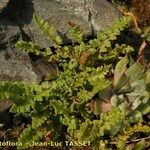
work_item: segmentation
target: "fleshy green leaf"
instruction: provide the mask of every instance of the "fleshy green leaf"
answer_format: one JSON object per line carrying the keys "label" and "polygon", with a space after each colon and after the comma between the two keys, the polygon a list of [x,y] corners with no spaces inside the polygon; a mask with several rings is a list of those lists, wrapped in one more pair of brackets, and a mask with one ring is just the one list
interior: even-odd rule
{"label": "fleshy green leaf", "polygon": [[116,86],[122,76],[123,76],[126,69],[126,67],[128,63],[128,56],[126,55],[125,57],[118,62],[115,68],[114,79],[114,85]]}

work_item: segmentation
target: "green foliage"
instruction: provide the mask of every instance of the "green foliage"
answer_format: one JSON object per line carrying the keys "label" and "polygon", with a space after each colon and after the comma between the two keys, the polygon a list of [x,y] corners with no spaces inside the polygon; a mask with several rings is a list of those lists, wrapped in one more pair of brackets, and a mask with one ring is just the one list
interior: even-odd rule
{"label": "green foliage", "polygon": [[34,19],[37,25],[46,36],[47,38],[53,42],[55,48],[59,48],[59,46],[62,42],[62,38],[61,40],[60,36],[56,35],[58,36],[55,36],[56,32],[57,31],[53,28],[55,27],[50,26],[52,27],[49,26],[48,22],[45,21],[39,17],[34,15]]}
{"label": "green foliage", "polygon": [[120,149],[126,149],[124,148],[126,147],[126,142],[127,144],[129,139],[131,142],[128,143],[136,142],[138,142],[135,145],[131,144],[129,144],[128,148],[126,148],[127,150],[129,148],[132,150],[137,150],[135,149],[144,150],[147,146],[148,148],[148,143],[147,145],[146,140],[144,137],[142,140],[138,140],[138,139],[134,141],[135,136],[137,139],[138,134],[140,135],[142,133],[146,134],[148,137],[149,139],[150,137],[149,138],[150,131],[150,127],[147,125],[143,125],[140,123],[137,124],[132,127],[130,125],[128,128],[124,129],[123,133],[119,135],[116,139],[117,139],[118,143],[117,147]]}
{"label": "green foliage", "polygon": [[24,130],[21,135],[19,139],[18,138],[18,142],[22,143],[22,145],[17,148],[19,149],[23,149],[21,148],[26,149],[27,149],[27,148],[32,146],[33,145],[33,141],[36,142],[38,142],[40,138],[41,140],[43,135],[42,132],[40,132],[37,128],[35,129],[30,125],[25,129]]}
{"label": "green foliage", "polygon": [[32,42],[18,41],[16,45],[19,49],[20,46],[24,51],[29,53],[29,52],[37,54],[35,55],[40,55],[44,57],[49,56],[51,56],[53,54],[50,48],[47,48],[42,51],[40,51],[41,49],[38,45]]}
{"label": "green foliage", "polygon": [[117,108],[113,108],[115,109],[109,110],[111,111],[107,114],[102,113],[99,120],[94,120],[92,121],[88,119],[86,119],[84,123],[82,123],[78,132],[77,136],[79,141],[91,141],[94,148],[94,149],[100,150],[102,145],[101,142],[102,140],[106,141],[105,137],[107,133],[108,136],[113,136],[117,134],[121,128],[122,126],[123,120],[125,116],[124,112]]}
{"label": "green foliage", "polygon": [[34,96],[32,86],[28,85],[30,84],[25,83],[21,82],[23,83],[18,83],[4,82],[6,83],[1,83],[0,90],[0,99],[11,99],[14,103],[14,104],[11,109],[11,111],[17,113],[21,113],[30,112],[30,109],[34,107],[34,102],[33,100]]}
{"label": "green foliage", "polygon": [[[148,71],[142,72],[141,67],[136,63],[133,64],[131,60],[131,54],[134,50],[131,46],[117,43],[117,36],[130,24],[130,17],[123,17],[116,21],[110,28],[98,33],[94,39],[87,41],[79,27],[75,26],[71,29],[70,34],[74,43],[71,45],[65,46],[61,45],[62,40],[53,27],[49,26],[47,22],[37,16],[33,16],[37,25],[41,30],[53,44],[55,49],[54,53],[49,47],[41,50],[40,46],[36,43],[23,41],[18,41],[16,45],[19,48],[28,53],[33,53],[42,57],[55,67],[57,73],[54,77],[47,81],[43,81],[41,84],[35,83],[30,84],[22,82],[19,83],[5,82],[0,83],[0,99],[11,99],[14,103],[11,109],[13,113],[21,114],[22,113],[30,118],[31,118],[31,124],[24,129],[18,140],[23,143],[23,147],[18,147],[18,149],[28,149],[31,145],[32,142],[41,141],[47,131],[53,134],[51,141],[60,141],[63,134],[66,139],[72,141],[91,141],[92,147],[97,150],[102,149],[112,149],[126,144],[127,139],[131,138],[136,129],[129,124],[132,123],[136,123],[142,120],[142,115],[149,113],[149,92],[147,86],[149,83],[150,74]],[[101,103],[106,103],[106,101],[113,107],[106,113],[98,108]],[[149,133],[149,128],[144,126],[139,132]],[[108,75],[113,73],[114,71],[114,82],[113,84]],[[125,136],[127,137],[125,141],[120,141],[120,136]],[[137,144],[137,146],[143,144],[142,142]],[[117,142],[114,145],[113,142]],[[67,127],[64,131],[63,129]]]}

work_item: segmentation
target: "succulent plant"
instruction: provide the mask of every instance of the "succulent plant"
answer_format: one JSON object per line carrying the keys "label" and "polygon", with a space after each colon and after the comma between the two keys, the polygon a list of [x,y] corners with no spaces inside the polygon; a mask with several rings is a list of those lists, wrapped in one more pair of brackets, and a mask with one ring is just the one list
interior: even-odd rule
{"label": "succulent plant", "polygon": [[115,68],[114,73],[114,80],[112,85],[113,86],[103,92],[103,95],[100,91],[99,96],[104,99],[109,98],[110,102],[113,107],[117,107],[118,106],[121,110],[125,110],[128,114],[129,118],[129,120],[133,123],[140,121],[142,121],[142,116],[147,114],[150,113],[150,91],[149,87],[150,83],[150,70],[145,71],[142,68],[139,64],[128,59],[130,59],[127,54],[126,56],[119,61]]}

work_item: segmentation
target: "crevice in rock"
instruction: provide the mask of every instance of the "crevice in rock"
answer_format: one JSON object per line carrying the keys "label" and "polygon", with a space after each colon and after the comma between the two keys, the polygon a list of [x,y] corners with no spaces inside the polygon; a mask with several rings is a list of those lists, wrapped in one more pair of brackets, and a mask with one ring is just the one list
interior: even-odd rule
{"label": "crevice in rock", "polygon": [[94,35],[95,35],[95,31],[93,25],[92,24],[92,20],[91,22],[92,18],[92,14],[89,8],[87,0],[84,0],[85,10],[88,11],[88,22],[90,23],[91,27],[91,34]]}
{"label": "crevice in rock", "polygon": [[26,24],[29,24],[31,22],[33,13],[34,12],[32,0],[9,0],[8,4],[7,5],[2,11],[0,14],[0,19],[3,20],[8,20],[16,23],[22,26]]}
{"label": "crevice in rock", "polygon": [[32,38],[26,33],[25,32],[21,26],[19,26],[19,28],[21,35],[21,40],[29,42],[30,41],[32,41]]}
{"label": "crevice in rock", "polygon": [[94,27],[92,23],[92,14],[90,10],[89,11],[89,21],[91,25],[92,36],[93,35],[95,35],[95,31]]}

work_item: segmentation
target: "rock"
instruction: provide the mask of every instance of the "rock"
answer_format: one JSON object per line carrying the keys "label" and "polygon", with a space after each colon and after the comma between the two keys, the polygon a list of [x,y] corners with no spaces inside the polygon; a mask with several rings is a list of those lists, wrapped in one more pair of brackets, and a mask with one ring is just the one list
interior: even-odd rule
{"label": "rock", "polygon": [[54,26],[61,33],[65,43],[69,42],[69,38],[68,31],[70,27],[68,23],[68,22],[72,22],[79,25],[83,31],[86,36],[90,36],[91,35],[97,31],[103,30],[105,28],[111,25],[112,23],[118,16],[119,15],[115,8],[106,0],[51,0],[11,0],[8,4],[4,11],[0,14],[0,18],[8,18],[8,19],[16,22],[20,27],[24,33],[28,35],[31,39],[40,44],[42,48],[49,46],[52,46],[52,42],[51,44],[43,35],[42,36],[40,31],[35,24],[32,18],[33,13],[34,13],[42,17],[43,19],[48,21],[50,25]]}
{"label": "rock", "polygon": [[20,35],[20,30],[18,26],[15,24],[9,21],[3,20],[4,21],[0,21],[0,62],[0,81],[10,80],[15,81],[22,80],[30,82],[37,81],[38,77],[34,71],[33,68],[31,61],[28,55],[22,51],[15,48],[15,43],[19,40],[21,33]]}
{"label": "rock", "polygon": [[6,47],[13,48],[15,44],[19,39],[21,34],[20,35],[20,30],[18,26],[14,23],[6,20],[1,20],[0,23],[0,50],[5,50],[8,48]]}
{"label": "rock", "polygon": [[[72,22],[79,25],[83,31],[86,36],[89,36],[95,32],[98,31],[102,30],[107,27],[111,25],[114,20],[118,17],[118,13],[111,3],[110,3],[105,0],[62,0],[33,0],[34,13],[42,17],[43,19],[48,21],[50,25],[54,26],[57,30],[61,32],[64,39],[64,42],[67,42],[69,37],[68,34],[69,26],[68,22]],[[40,31],[35,24],[33,20],[32,19],[31,23],[27,24],[23,27],[23,31],[33,37],[35,42],[40,44],[42,48],[51,45],[51,44],[43,35],[42,36]]]}
{"label": "rock", "polygon": [[[33,11],[33,5],[32,0],[9,0],[9,2],[8,2],[6,7],[0,12],[0,17],[1,21],[3,19],[7,19],[11,21],[15,21],[14,22],[17,20],[20,24],[20,26],[25,24],[29,24],[31,20],[34,9]],[[20,21],[21,19],[21,23]]]}
{"label": "rock", "polygon": [[0,81],[8,80],[15,81],[19,81],[24,80],[22,81],[32,82],[37,81],[38,76],[36,74],[33,70],[32,65],[28,63],[25,63],[23,62],[10,59],[11,60],[5,60],[7,61],[0,60],[0,73],[1,71],[0,77]]}
{"label": "rock", "polygon": [[91,19],[90,21],[95,31],[100,31],[107,27],[111,26],[113,21],[118,17],[119,17],[119,13],[116,9],[116,8],[112,6],[113,5],[105,0],[92,0],[94,1],[88,0],[87,4],[90,12],[91,14]]}
{"label": "rock", "polygon": [[10,0],[1,0],[0,3],[0,12],[3,10],[9,1]]}

